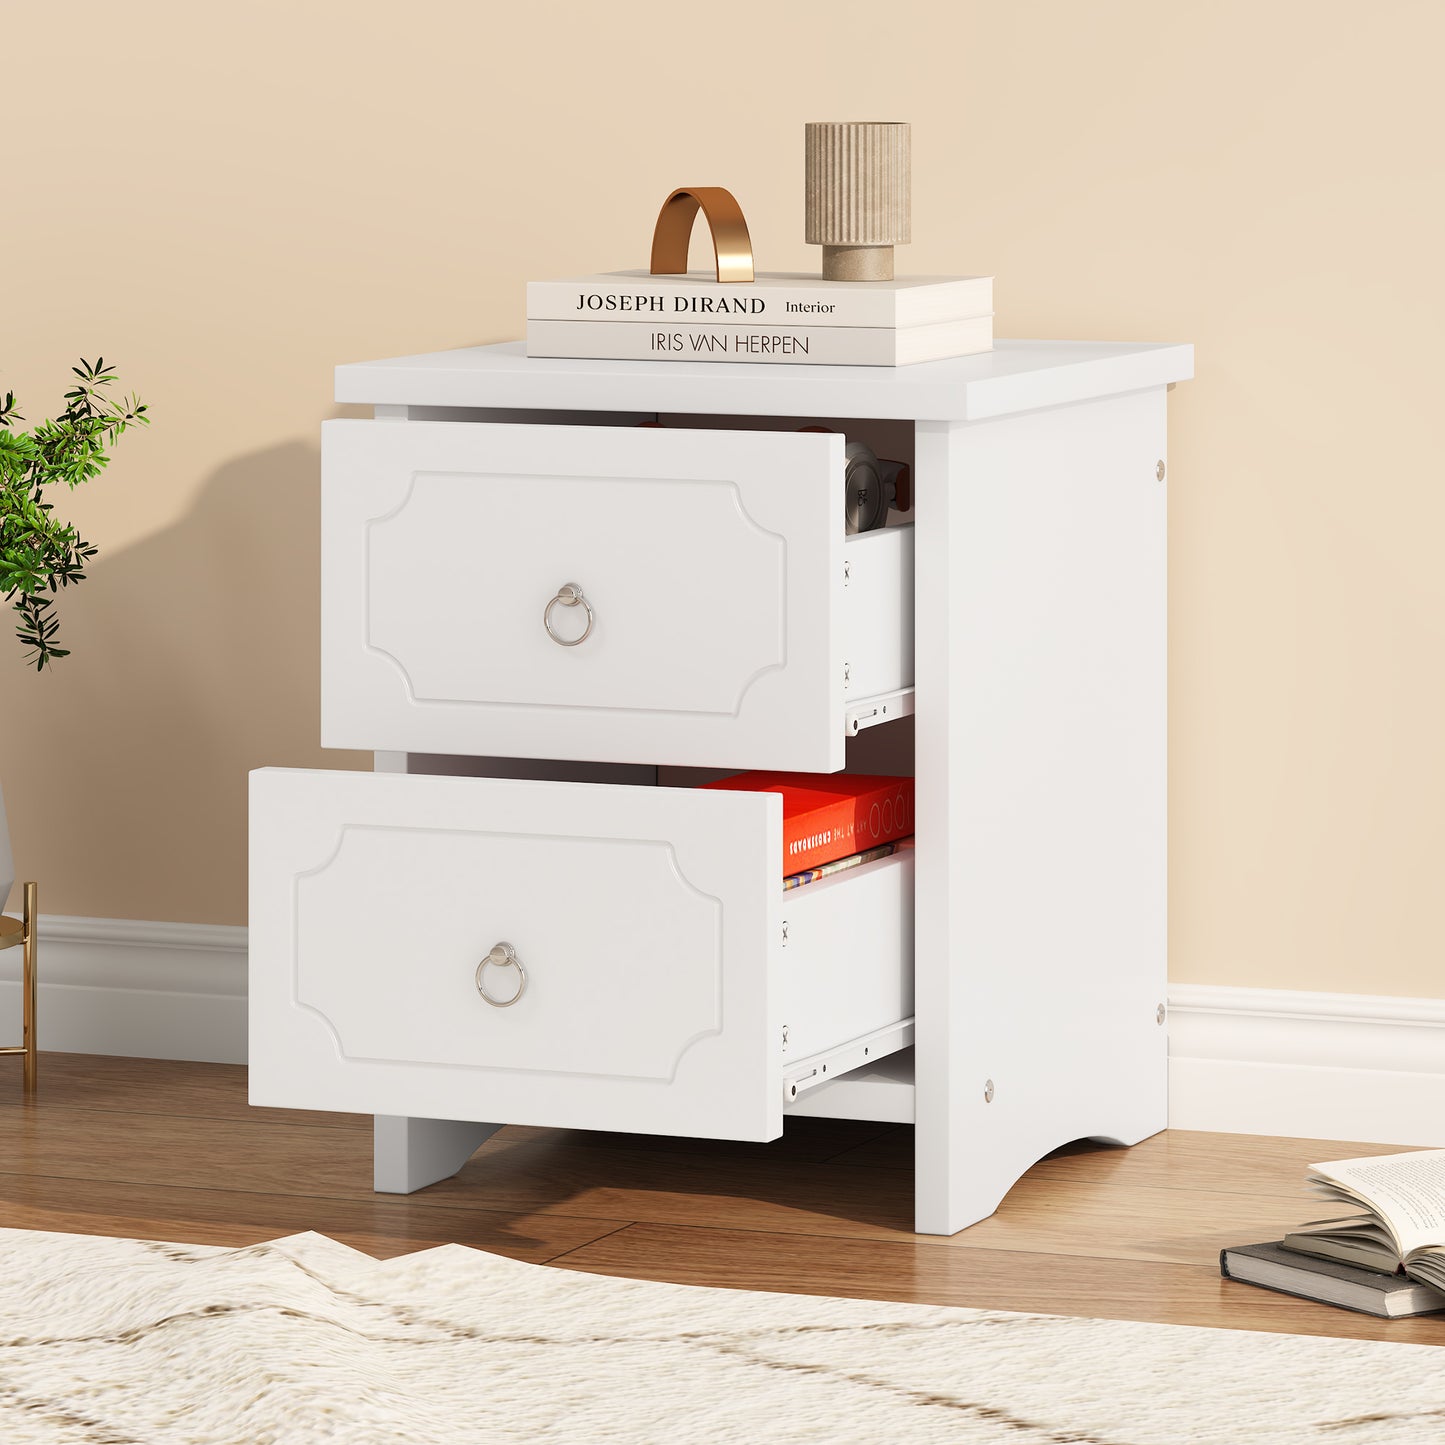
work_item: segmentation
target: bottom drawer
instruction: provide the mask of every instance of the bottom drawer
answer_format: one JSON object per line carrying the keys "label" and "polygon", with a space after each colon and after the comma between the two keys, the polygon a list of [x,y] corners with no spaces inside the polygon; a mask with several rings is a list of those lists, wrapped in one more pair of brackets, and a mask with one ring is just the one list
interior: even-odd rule
{"label": "bottom drawer", "polygon": [[912,1013],[912,856],[904,853],[783,893],[781,799],[771,794],[473,778],[267,769],[251,779],[250,1098],[260,1105],[745,1139],[769,1139],[781,1133],[785,1072],[799,1061],[895,1023]]}

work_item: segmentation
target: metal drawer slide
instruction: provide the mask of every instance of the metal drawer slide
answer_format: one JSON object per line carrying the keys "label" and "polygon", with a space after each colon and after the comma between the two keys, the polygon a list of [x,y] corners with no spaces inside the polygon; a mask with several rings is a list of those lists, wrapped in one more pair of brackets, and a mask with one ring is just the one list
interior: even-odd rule
{"label": "metal drawer slide", "polygon": [[845,714],[846,731],[848,736],[856,736],[861,730],[896,718],[913,715],[915,711],[915,690],[911,687],[878,695],[848,704]]}
{"label": "metal drawer slide", "polygon": [[841,1075],[893,1053],[912,1046],[914,1039],[914,1017],[906,1019],[795,1063],[785,1066],[783,1074],[784,1102],[791,1102],[808,1090],[831,1081]]}

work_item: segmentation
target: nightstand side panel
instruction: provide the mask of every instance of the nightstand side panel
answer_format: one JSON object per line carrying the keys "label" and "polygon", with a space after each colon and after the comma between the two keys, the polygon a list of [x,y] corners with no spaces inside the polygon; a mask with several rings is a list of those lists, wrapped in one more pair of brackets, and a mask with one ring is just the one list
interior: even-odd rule
{"label": "nightstand side panel", "polygon": [[920,425],[918,439],[916,727],[918,794],[916,994],[917,1216],[920,1231],[949,1234],[991,1213],[1013,1182],[1048,1151],[1081,1136],[1133,1143],[1165,1127],[1167,1048],[1161,1012],[1166,986],[1166,574],[1165,389],[1160,388],[983,423]]}

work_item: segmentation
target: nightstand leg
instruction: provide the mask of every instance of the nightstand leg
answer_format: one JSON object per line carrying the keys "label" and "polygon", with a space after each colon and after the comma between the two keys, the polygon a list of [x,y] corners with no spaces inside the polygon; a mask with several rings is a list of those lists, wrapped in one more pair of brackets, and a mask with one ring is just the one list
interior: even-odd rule
{"label": "nightstand leg", "polygon": [[456,1174],[479,1146],[501,1126],[494,1124],[397,1116],[374,1115],[374,1189],[378,1192],[407,1194]]}

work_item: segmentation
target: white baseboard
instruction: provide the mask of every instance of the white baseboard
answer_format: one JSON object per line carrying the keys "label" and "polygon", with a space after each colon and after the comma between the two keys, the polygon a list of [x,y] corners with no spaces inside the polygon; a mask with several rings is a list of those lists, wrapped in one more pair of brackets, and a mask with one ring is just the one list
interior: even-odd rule
{"label": "white baseboard", "polygon": [[[247,1043],[247,931],[245,927],[40,915],[38,953],[38,1031],[41,1050],[236,1063],[245,1063]],[[0,1042],[21,1042],[20,949],[0,953]]]}
{"label": "white baseboard", "polygon": [[[1445,999],[1417,999],[1175,984],[1170,991],[1170,1125],[1177,1129],[1445,1147]],[[41,916],[39,1027],[43,1050],[239,1063],[246,1060],[246,931],[244,927]],[[0,954],[0,1042],[20,1042],[19,949]]]}
{"label": "white baseboard", "polygon": [[1184,1129],[1434,1147],[1445,1145],[1445,999],[1419,999],[1174,984],[1170,990],[1170,1126]]}

